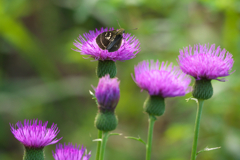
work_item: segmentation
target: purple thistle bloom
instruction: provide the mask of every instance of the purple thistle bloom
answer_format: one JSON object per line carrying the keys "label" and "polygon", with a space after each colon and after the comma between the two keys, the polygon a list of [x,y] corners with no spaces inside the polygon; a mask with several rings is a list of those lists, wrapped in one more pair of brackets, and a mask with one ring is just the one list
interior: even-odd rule
{"label": "purple thistle bloom", "polygon": [[75,148],[70,142],[68,145],[64,144],[64,147],[62,144],[56,145],[56,153],[53,152],[53,156],[55,160],[87,160],[91,157],[91,153],[90,151],[88,155],[87,152],[86,148],[80,147],[80,144],[79,146],[75,145]]}
{"label": "purple thistle bloom", "polygon": [[105,109],[115,109],[118,103],[120,97],[120,93],[119,84],[120,83],[117,78],[113,78],[111,79],[109,75],[107,75],[99,79],[99,82],[97,88],[92,87],[95,91],[95,94],[99,105]]}
{"label": "purple thistle bloom", "polygon": [[133,79],[138,86],[143,90],[147,90],[150,95],[153,96],[159,96],[164,98],[168,97],[183,96],[191,91],[191,87],[189,87],[190,81],[191,83],[191,78],[185,74],[179,69],[175,66],[172,68],[172,63],[168,66],[167,67],[167,63],[157,61],[156,63],[152,60],[151,59],[150,64],[148,61],[144,61],[140,62],[137,66],[134,67],[135,75],[135,79],[133,76]]}
{"label": "purple thistle bloom", "polygon": [[[11,130],[11,131],[17,140],[21,142],[25,147],[36,148],[44,148],[45,146],[57,143],[58,141],[62,139],[63,138],[57,139],[53,139],[56,137],[60,130],[58,130],[57,125],[53,123],[51,127],[52,128],[47,128],[47,123],[49,122],[42,123],[41,119],[40,121],[39,119],[39,124],[37,124],[38,122],[37,118],[36,120],[29,120],[24,120],[24,125],[19,121],[15,126],[15,128],[13,124],[10,124]],[[16,125],[19,128],[17,129],[16,130]]]}
{"label": "purple thistle bloom", "polygon": [[180,53],[178,62],[182,71],[187,74],[192,76],[197,80],[206,79],[210,80],[215,79],[221,81],[225,81],[225,79],[218,79],[218,77],[224,77],[229,75],[232,73],[229,73],[232,68],[234,62],[231,54],[224,49],[222,51],[219,45],[215,51],[215,44],[211,45],[210,49],[208,44],[203,46],[204,45],[194,45],[194,47],[193,52],[191,46],[184,48],[184,50],[180,50]]}
{"label": "purple thistle bloom", "polygon": [[88,33],[83,34],[83,36],[79,36],[78,40],[79,41],[75,40],[74,45],[79,49],[72,49],[75,51],[79,52],[83,55],[87,55],[94,58],[96,60],[103,60],[101,61],[108,60],[116,61],[117,60],[122,61],[131,59],[135,57],[136,55],[140,50],[139,48],[140,44],[137,38],[128,33],[123,33],[122,45],[121,46],[117,51],[113,52],[108,52],[108,50],[102,50],[98,45],[96,42],[96,39],[98,35],[104,32],[114,30],[113,28],[107,29],[109,28],[101,28],[101,30],[91,31]]}

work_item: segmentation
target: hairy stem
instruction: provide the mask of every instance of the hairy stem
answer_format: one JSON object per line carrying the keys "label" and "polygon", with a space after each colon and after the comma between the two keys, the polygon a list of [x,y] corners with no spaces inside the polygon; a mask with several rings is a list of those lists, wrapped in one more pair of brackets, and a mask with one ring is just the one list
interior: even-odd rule
{"label": "hairy stem", "polygon": [[[99,160],[100,152],[101,146],[101,142],[103,141],[98,141],[97,144],[97,151],[95,160]],[[100,130],[98,130],[98,139],[102,139],[102,131]]]}
{"label": "hairy stem", "polygon": [[148,139],[146,147],[146,160],[151,160],[151,150],[152,146],[153,132],[154,124],[156,119],[153,115],[149,115],[149,122],[148,135]]}
{"label": "hairy stem", "polygon": [[103,132],[101,147],[100,155],[100,159],[98,160],[103,160],[104,158],[104,154],[106,146],[107,141],[109,136],[108,132]]}
{"label": "hairy stem", "polygon": [[197,154],[196,155],[197,151],[198,136],[199,134],[200,122],[202,111],[204,100],[200,99],[198,99],[198,104],[196,118],[195,122],[194,137],[193,143],[191,156],[191,160],[196,160]]}

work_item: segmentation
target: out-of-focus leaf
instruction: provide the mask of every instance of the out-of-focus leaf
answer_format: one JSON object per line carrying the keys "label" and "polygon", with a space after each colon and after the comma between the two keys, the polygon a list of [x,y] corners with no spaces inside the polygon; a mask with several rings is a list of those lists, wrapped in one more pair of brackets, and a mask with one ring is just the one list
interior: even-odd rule
{"label": "out-of-focus leaf", "polygon": [[36,41],[36,40],[33,35],[27,31],[27,30],[22,24],[22,23],[17,20],[12,18],[6,14],[2,13],[1,15],[0,13],[0,36],[1,36],[13,46],[18,50],[22,57],[23,57],[28,60],[28,61],[42,76],[42,78],[46,78],[46,79],[59,77],[58,76],[58,72],[54,65],[54,63],[49,60],[45,55],[43,50],[41,48]]}

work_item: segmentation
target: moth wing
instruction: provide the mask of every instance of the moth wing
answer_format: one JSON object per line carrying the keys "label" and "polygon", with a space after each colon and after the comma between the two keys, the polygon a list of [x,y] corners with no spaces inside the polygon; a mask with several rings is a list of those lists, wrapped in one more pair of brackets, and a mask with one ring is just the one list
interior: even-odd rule
{"label": "moth wing", "polygon": [[104,44],[103,45],[101,38],[102,40],[102,36],[104,32],[100,34],[99,34],[96,39],[96,42],[101,49],[105,50],[106,49],[106,45],[105,47]]}
{"label": "moth wing", "polygon": [[108,45],[106,49],[108,49],[108,50],[112,48],[117,42],[120,42],[118,41],[122,39],[122,36],[121,35],[117,35],[113,41]]}
{"label": "moth wing", "polygon": [[106,49],[110,52],[112,52],[117,51],[120,47],[122,43],[122,37],[123,39],[122,35],[117,35],[113,42],[112,42],[108,45]]}
{"label": "moth wing", "polygon": [[109,44],[110,43],[112,42],[110,41],[113,35],[114,35],[113,31],[106,31],[108,32],[104,32],[98,35],[97,39],[96,37],[96,42],[101,49],[105,50]]}

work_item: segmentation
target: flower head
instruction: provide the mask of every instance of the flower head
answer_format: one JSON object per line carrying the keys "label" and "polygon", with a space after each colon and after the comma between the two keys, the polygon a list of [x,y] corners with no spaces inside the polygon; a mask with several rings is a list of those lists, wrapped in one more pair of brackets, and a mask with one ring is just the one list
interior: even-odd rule
{"label": "flower head", "polygon": [[191,91],[191,89],[189,85],[191,81],[190,77],[185,74],[179,69],[178,68],[174,66],[172,69],[172,63],[168,66],[167,67],[167,63],[157,61],[156,64],[152,59],[151,62],[145,61],[140,62],[134,69],[135,71],[135,79],[133,76],[133,79],[138,86],[143,90],[147,90],[150,95],[153,96],[159,96],[164,98],[169,97],[182,96]]}
{"label": "flower head", "polygon": [[215,79],[220,81],[224,81],[224,79],[218,79],[218,77],[224,77],[229,75],[232,73],[229,73],[232,68],[234,62],[231,54],[225,50],[226,49],[221,50],[220,45],[215,51],[215,44],[211,45],[210,49],[208,44],[203,46],[204,45],[194,45],[194,47],[193,52],[191,46],[184,48],[184,50],[180,50],[179,60],[178,60],[181,70],[185,73],[192,76],[197,80],[203,79],[207,79],[210,80]]}
{"label": "flower head", "polygon": [[99,79],[99,82],[97,88],[94,88],[96,97],[99,105],[100,105],[100,109],[109,110],[114,110],[116,107],[118,103],[120,97],[120,93],[119,84],[120,83],[117,78],[113,78],[111,79],[109,75],[107,75]]}
{"label": "flower head", "polygon": [[[11,131],[17,140],[19,140],[25,147],[38,148],[42,148],[48,145],[54,144],[63,138],[58,139],[54,139],[57,135],[59,132],[57,125],[52,124],[51,128],[47,128],[47,123],[49,122],[42,123],[41,119],[37,125],[38,121],[39,120],[24,120],[24,125],[19,121],[15,126],[11,124],[10,123]],[[16,130],[16,126],[18,127]]]}
{"label": "flower head", "polygon": [[79,49],[72,49],[74,50],[81,53],[83,55],[87,55],[94,58],[96,60],[102,60],[102,61],[106,60],[110,60],[114,61],[118,60],[121,61],[128,60],[134,58],[139,51],[139,44],[140,46],[138,39],[130,34],[128,33],[123,33],[122,45],[121,46],[117,51],[113,52],[108,52],[108,50],[102,50],[98,45],[96,42],[96,39],[98,35],[104,32],[114,30],[113,28],[107,29],[109,28],[101,28],[101,30],[91,31],[88,33],[83,34],[83,36],[79,36],[78,40],[79,41],[75,40],[74,45]]}
{"label": "flower head", "polygon": [[55,160],[87,160],[91,157],[91,153],[90,151],[88,155],[87,153],[86,148],[80,147],[80,144],[79,146],[75,145],[75,148],[70,142],[68,145],[64,144],[64,147],[62,144],[56,145],[56,151],[55,151],[56,153],[53,152],[53,156]]}

